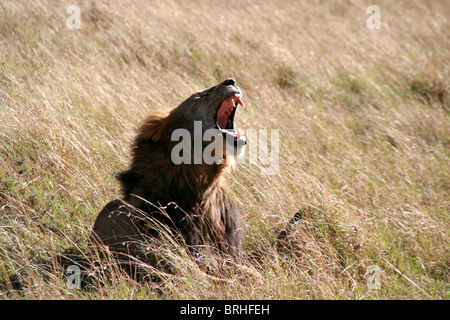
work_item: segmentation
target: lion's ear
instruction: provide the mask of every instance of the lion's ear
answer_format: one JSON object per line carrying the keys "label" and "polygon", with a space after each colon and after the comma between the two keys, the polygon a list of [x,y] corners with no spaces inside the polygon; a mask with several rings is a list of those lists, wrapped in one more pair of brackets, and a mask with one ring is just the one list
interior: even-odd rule
{"label": "lion's ear", "polygon": [[155,142],[161,139],[166,132],[168,120],[169,110],[161,109],[163,110],[155,110],[149,115],[140,129],[137,137],[136,142],[139,143],[147,142],[151,140]]}

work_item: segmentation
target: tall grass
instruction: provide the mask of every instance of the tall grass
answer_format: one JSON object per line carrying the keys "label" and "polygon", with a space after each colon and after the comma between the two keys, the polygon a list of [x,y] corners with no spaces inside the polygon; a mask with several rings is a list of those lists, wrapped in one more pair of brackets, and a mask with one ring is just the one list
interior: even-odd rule
{"label": "tall grass", "polygon": [[[368,1],[318,3],[306,1],[157,2],[145,1],[5,1],[0,2],[0,296],[5,299],[22,298],[203,299],[207,298],[330,299],[449,299],[449,235],[450,127],[449,80],[450,40],[448,36],[450,9],[446,1],[377,1],[381,11],[381,30],[369,30],[366,25]],[[257,271],[263,280],[250,283],[238,275],[225,282],[214,282],[198,270],[181,248],[173,256],[178,272],[165,275],[160,282],[138,282],[116,268],[118,262],[89,255],[87,261],[104,267],[94,275],[98,283],[89,290],[68,289],[63,268],[47,268],[38,262],[50,260],[69,247],[85,248],[96,215],[105,204],[119,195],[119,186],[112,175],[128,166],[130,143],[140,122],[152,109],[175,106],[195,91],[213,84],[233,76],[243,91],[247,108],[238,111],[236,123],[243,129],[280,129],[280,167],[277,175],[261,176],[259,167],[248,163],[239,166],[228,176],[246,223],[244,265]],[[271,246],[275,236],[299,208],[304,213],[283,244]],[[73,3],[81,7],[81,30],[68,30],[66,8]],[[367,268],[373,264],[381,268],[381,289],[369,290]]]}

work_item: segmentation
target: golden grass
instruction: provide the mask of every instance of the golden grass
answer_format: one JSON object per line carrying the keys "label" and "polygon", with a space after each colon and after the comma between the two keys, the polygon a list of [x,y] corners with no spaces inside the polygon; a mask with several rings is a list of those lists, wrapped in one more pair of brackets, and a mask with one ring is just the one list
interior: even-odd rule
{"label": "golden grass", "polygon": [[[449,299],[449,202],[450,161],[449,80],[450,41],[448,36],[450,9],[446,1],[381,1],[381,30],[369,30],[366,25],[368,1],[314,3],[307,1],[245,1],[217,2],[84,1],[81,5],[81,30],[69,30],[66,25],[68,1],[8,1],[1,3],[0,7],[0,298],[71,298],[246,299]],[[280,171],[274,176],[262,176],[257,165],[241,164],[229,177],[246,223],[246,265],[259,271],[264,281],[249,285],[240,278],[223,284],[209,281],[184,254],[173,255],[179,271],[159,283],[137,283],[113,267],[111,272],[98,275],[101,284],[89,291],[68,290],[62,270],[44,270],[36,261],[52,257],[70,246],[84,246],[99,209],[120,194],[113,174],[127,167],[131,140],[140,122],[151,109],[175,106],[193,92],[229,77],[234,77],[242,89],[247,107],[238,113],[237,124],[244,129],[280,129]],[[277,251],[270,247],[275,235],[299,208],[306,208],[304,217],[296,224],[286,244]],[[371,264],[381,267],[381,290],[368,290],[366,271]]]}

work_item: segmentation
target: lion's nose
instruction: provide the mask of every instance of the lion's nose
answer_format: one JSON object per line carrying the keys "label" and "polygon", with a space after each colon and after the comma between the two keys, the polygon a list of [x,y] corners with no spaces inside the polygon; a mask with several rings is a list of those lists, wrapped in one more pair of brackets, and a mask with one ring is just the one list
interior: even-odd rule
{"label": "lion's nose", "polygon": [[229,85],[236,86],[236,81],[233,79],[228,79],[224,81],[223,80],[222,85],[228,86]]}

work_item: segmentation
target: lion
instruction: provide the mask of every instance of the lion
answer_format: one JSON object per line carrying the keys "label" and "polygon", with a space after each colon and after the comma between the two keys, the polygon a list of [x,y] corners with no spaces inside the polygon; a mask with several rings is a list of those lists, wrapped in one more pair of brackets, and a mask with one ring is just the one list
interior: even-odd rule
{"label": "lion", "polygon": [[[161,228],[167,231],[175,238],[184,241],[198,265],[206,265],[211,257],[226,257],[238,264],[241,256],[243,241],[243,220],[232,191],[226,182],[225,173],[233,164],[233,160],[247,143],[246,137],[235,126],[235,116],[237,108],[244,105],[241,91],[234,79],[228,79],[218,84],[197,92],[192,95],[172,110],[165,109],[152,111],[142,124],[132,146],[132,160],[129,168],[116,176],[121,185],[122,199],[109,202],[98,215],[93,228],[93,237],[116,251],[134,254],[140,242],[159,237]],[[217,146],[223,146],[214,149],[214,161],[204,161],[199,155],[212,143],[213,139]],[[192,140],[184,141],[181,148],[177,133],[190,133]],[[204,139],[199,143],[193,140],[203,136],[209,131],[209,139]]]}

